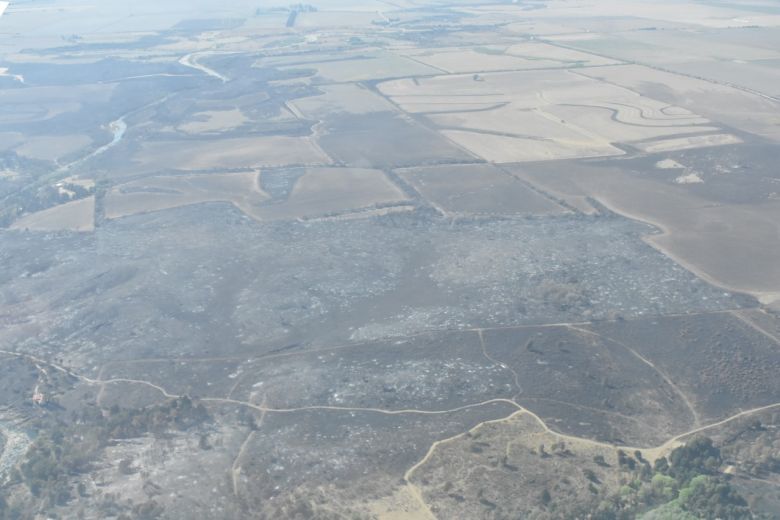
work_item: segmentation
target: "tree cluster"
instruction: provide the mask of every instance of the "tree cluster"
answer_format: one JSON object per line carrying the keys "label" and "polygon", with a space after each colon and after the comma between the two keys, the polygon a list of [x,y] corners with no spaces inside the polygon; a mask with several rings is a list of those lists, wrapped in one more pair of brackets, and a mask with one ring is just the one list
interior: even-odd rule
{"label": "tree cluster", "polygon": [[633,457],[623,452],[618,457],[620,467],[632,473],[633,479],[616,493],[600,501],[592,517],[596,520],[626,520],[640,518],[644,520],[676,519],[685,520],[703,519],[707,520],[724,519],[737,520],[753,518],[746,501],[729,483],[727,479],[720,471],[723,460],[720,451],[709,438],[701,437],[675,449],[668,458],[658,459],[653,466],[638,453]]}

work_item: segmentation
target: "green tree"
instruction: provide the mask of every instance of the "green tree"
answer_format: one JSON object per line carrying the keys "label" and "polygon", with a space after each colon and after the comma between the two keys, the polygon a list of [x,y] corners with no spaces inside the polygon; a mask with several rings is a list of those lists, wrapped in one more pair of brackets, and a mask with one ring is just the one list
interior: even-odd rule
{"label": "green tree", "polygon": [[699,475],[691,480],[689,485],[680,491],[679,502],[683,509],[701,518],[709,520],[722,519],[737,520],[753,518],[745,500],[726,482],[719,479],[704,475]]}
{"label": "green tree", "polygon": [[711,475],[716,473],[722,462],[721,454],[719,449],[713,445],[713,441],[705,437],[700,437],[695,439],[687,444],[674,450],[670,456],[670,461],[669,474],[675,478],[679,483],[686,483],[695,477],[702,474]]}

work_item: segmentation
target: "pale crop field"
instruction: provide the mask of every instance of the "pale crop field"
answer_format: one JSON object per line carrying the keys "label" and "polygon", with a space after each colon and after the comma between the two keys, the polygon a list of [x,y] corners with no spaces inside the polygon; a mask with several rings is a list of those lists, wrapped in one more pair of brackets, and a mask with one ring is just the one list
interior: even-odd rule
{"label": "pale crop field", "polygon": [[88,232],[94,230],[94,195],[83,199],[63,204],[22,217],[11,225],[11,229],[21,229],[37,231],[65,231]]}
{"label": "pale crop field", "polygon": [[315,119],[323,118],[330,114],[337,113],[364,114],[366,113],[395,110],[394,105],[375,93],[356,84],[348,83],[349,84],[330,85],[317,87],[324,93],[319,95],[300,98],[289,102],[303,117]]}
{"label": "pale crop field", "polygon": [[[388,81],[379,85],[379,89],[403,109],[413,113],[422,113],[450,139],[483,159],[494,162],[518,162],[619,155],[623,152],[615,147],[614,143],[634,143],[649,140],[721,131],[709,119],[683,107],[640,94],[626,87],[612,84],[592,77],[563,70],[550,70],[467,75],[455,75]],[[712,145],[720,140],[701,137],[657,146],[659,151]],[[586,70],[607,70],[620,67],[600,67]]]}
{"label": "pale crop field", "polygon": [[151,177],[127,183],[114,188],[107,194],[105,199],[106,217],[110,219],[123,217],[135,214],[151,212],[207,202],[229,202],[243,210],[268,199],[267,195],[257,186],[257,172],[193,175]]}
{"label": "pale crop field", "polygon": [[0,115],[0,123],[19,123],[51,120],[59,115],[77,112],[84,106],[82,99],[89,99],[94,102],[108,102],[116,85],[106,84],[100,85],[88,85],[74,86],[67,89],[47,86],[0,90],[0,97],[5,105],[14,107],[14,111],[3,111]]}
{"label": "pale crop field", "polygon": [[425,64],[450,73],[482,72],[555,68],[569,65],[560,61],[538,57],[529,58],[522,56],[499,53],[494,54],[467,49],[453,49],[448,51],[429,53],[424,53],[413,55],[414,59]]}
{"label": "pale crop field", "polygon": [[359,168],[307,168],[304,175],[300,177],[293,188],[288,200],[276,204],[250,208],[247,213],[260,220],[268,220],[306,218],[338,213],[346,213],[383,204],[395,204],[407,201],[408,197],[379,170]]}
{"label": "pale crop field", "polygon": [[469,165],[448,165],[400,170],[398,174],[444,214],[525,215],[544,215],[566,213],[562,207],[536,192],[523,183],[490,164],[473,164]]}
{"label": "pale crop field", "polygon": [[728,86],[636,65],[622,65],[609,67],[584,69],[581,74],[611,82],[664,102],[680,106],[713,120],[719,121],[741,130],[759,135],[780,143],[780,103],[752,93]]}
{"label": "pale crop field", "polygon": [[[304,67],[316,69],[317,75],[325,81],[342,82],[349,82],[420,75],[432,75],[442,72],[437,69],[396,54],[382,52],[366,57],[336,61],[328,61],[310,64]],[[299,66],[281,67],[282,70],[303,68]]]}
{"label": "pale crop field", "polygon": [[29,158],[48,161],[56,161],[62,157],[77,152],[84,149],[92,143],[92,139],[89,136],[81,134],[72,134],[60,136],[39,136],[28,138],[19,146],[15,150],[18,154]]}
{"label": "pale crop field", "polygon": [[617,63],[615,60],[575,50],[560,47],[540,42],[523,42],[509,47],[506,51],[507,55],[518,56],[533,61],[537,60],[542,63],[553,62],[555,67],[576,66],[586,66],[609,65]]}
{"label": "pale crop field", "polygon": [[683,137],[645,143],[636,144],[636,146],[645,152],[650,153],[666,152],[673,151],[714,146],[718,146],[741,143],[742,141],[740,138],[731,134],[714,134],[699,136]]}
{"label": "pale crop field", "polygon": [[202,170],[232,168],[247,168],[265,166],[277,166],[299,164],[326,164],[331,161],[318,147],[312,139],[304,137],[266,136],[258,137],[231,138],[203,141],[190,140],[145,142],[140,151],[134,158],[141,166],[147,166],[156,170],[165,169]]}
{"label": "pale crop field", "polygon": [[210,202],[227,202],[258,221],[308,218],[346,213],[373,208],[378,205],[399,204],[408,201],[408,197],[379,170],[355,168],[307,168],[302,176],[296,181],[288,198],[284,200],[271,202],[269,195],[258,186],[258,172],[166,176],[152,177],[129,182],[114,188],[105,196],[106,217],[110,219]]}
{"label": "pale crop field", "polygon": [[610,142],[619,142],[630,143],[643,140],[674,135],[689,134],[711,131],[717,131],[718,127],[708,126],[678,126],[672,125],[660,126],[656,124],[650,125],[624,123],[613,117],[616,112],[608,107],[586,106],[556,106],[547,108],[547,111],[569,124],[584,128],[598,135],[602,136]]}
{"label": "pale crop field", "polygon": [[607,144],[599,145],[586,140],[575,142],[561,142],[557,141],[510,137],[506,136],[458,130],[445,130],[441,132],[450,139],[466,149],[488,161],[498,163],[506,163],[536,161],[545,161],[571,158],[622,155],[622,151]]}

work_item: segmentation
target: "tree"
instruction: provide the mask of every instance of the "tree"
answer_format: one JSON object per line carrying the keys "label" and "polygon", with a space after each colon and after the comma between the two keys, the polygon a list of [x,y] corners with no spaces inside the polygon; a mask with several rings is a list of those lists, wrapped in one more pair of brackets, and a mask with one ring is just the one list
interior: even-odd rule
{"label": "tree", "polygon": [[686,483],[698,475],[704,474],[711,475],[716,473],[722,461],[720,450],[713,445],[712,439],[705,437],[699,437],[685,445],[674,450],[670,456],[670,463],[669,474],[675,478],[679,483]]}
{"label": "tree", "polygon": [[661,473],[666,474],[669,470],[669,466],[668,461],[665,457],[661,457],[655,461],[654,466],[654,471],[657,473]]}
{"label": "tree", "polygon": [[582,470],[584,474],[587,479],[592,482],[598,484],[600,483],[600,481],[596,474],[591,470],[586,468]]}
{"label": "tree", "polygon": [[728,483],[719,479],[704,475],[700,475],[693,478],[688,486],[680,491],[679,502],[682,508],[701,518],[710,519],[716,519],[720,518],[733,520],[750,519],[752,515],[744,498],[739,495]]}

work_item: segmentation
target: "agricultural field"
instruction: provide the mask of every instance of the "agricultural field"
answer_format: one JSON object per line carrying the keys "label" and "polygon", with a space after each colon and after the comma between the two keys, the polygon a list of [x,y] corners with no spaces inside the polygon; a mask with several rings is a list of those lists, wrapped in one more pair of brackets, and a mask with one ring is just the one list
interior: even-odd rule
{"label": "agricultural field", "polygon": [[373,113],[335,115],[324,122],[318,130],[322,132],[319,143],[322,148],[336,163],[351,167],[369,167],[386,168],[433,164],[475,162],[476,158],[439,133],[393,111]]}
{"label": "agricultural field", "polygon": [[486,215],[548,215],[567,212],[564,208],[510,176],[505,172],[494,166],[482,164],[457,165],[397,170],[398,174],[440,211],[445,214]]}
{"label": "agricultural field", "polygon": [[357,54],[346,59],[323,61],[310,66],[316,71],[315,80],[322,82],[352,82],[388,78],[435,74],[439,70],[436,68],[396,54],[381,52],[371,52],[366,54]]}
{"label": "agricultural field", "polygon": [[62,0],[18,0],[0,11],[0,518],[112,520],[314,520],[585,519],[687,520],[780,518],[780,172],[780,7],[769,1],[516,0],[320,0],[304,3],[185,0],[75,3]]}
{"label": "agricultural field", "polygon": [[583,74],[626,87],[635,89],[641,94],[656,97],[659,101],[673,103],[734,128],[777,142],[780,137],[778,130],[777,101],[726,85],[687,76],[683,76],[654,69],[646,68],[638,71],[639,65],[627,65],[606,69],[597,68],[581,72]]}
{"label": "agricultural field", "polygon": [[328,163],[328,159],[310,139],[278,136],[251,138],[236,138],[202,143],[197,141],[159,141],[146,144],[133,159],[141,170],[211,170],[221,168],[242,168],[318,164]]}
{"label": "agricultural field", "polygon": [[349,168],[307,168],[302,170],[293,170],[270,172],[261,175],[264,183],[273,183],[277,190],[272,204],[256,207],[246,211],[250,215],[262,220],[292,219],[343,214],[364,211],[372,208],[402,206],[409,200],[405,193],[388,179],[381,171],[373,169]]}
{"label": "agricultural field", "polygon": [[27,215],[13,223],[12,228],[18,229],[42,231],[92,231],[94,227],[94,197],[88,197],[77,201],[69,202],[44,210]]}
{"label": "agricultural field", "polygon": [[360,114],[393,111],[393,105],[377,94],[358,84],[348,83],[323,86],[317,88],[321,92],[314,96],[297,99],[291,102],[301,117],[317,120],[339,114]]}
{"label": "agricultural field", "polygon": [[[774,300],[780,288],[780,273],[771,259],[780,253],[776,239],[779,205],[773,193],[777,175],[773,171],[771,155],[765,155],[766,148],[731,145],[695,151],[681,150],[667,155],[660,153],[627,164],[623,169],[610,164],[554,163],[517,167],[510,170],[520,177],[586,211],[594,211],[593,200],[612,210],[655,225],[661,232],[646,237],[646,241],[706,279],[722,286],[749,292],[768,303]],[[735,185],[754,176],[761,177],[752,187]],[[658,168],[657,164],[673,160],[679,168]],[[749,159],[753,166],[748,170],[745,166]]]}
{"label": "agricultural field", "polygon": [[[711,30],[697,34],[690,34],[685,32],[665,33],[656,31],[626,32],[568,42],[572,47],[601,54],[606,52],[623,60],[656,66],[683,74],[747,88],[770,96],[777,96],[778,50],[766,44],[747,44],[732,37],[733,31]],[[729,56],[725,61],[722,56]]]}
{"label": "agricultural field", "polygon": [[[103,200],[105,218],[112,219],[192,205],[219,202],[230,203],[247,215],[260,221],[312,217],[346,213],[384,205],[398,205],[408,200],[402,190],[388,181],[381,171],[355,168],[298,168],[246,172],[150,177],[118,185],[106,194]],[[262,190],[261,184],[269,186],[270,194]],[[25,223],[31,220],[32,216],[18,222]]]}
{"label": "agricultural field", "polygon": [[568,68],[587,66],[608,65],[618,63],[612,60],[589,54],[550,45],[539,42],[517,44],[506,47],[476,47],[472,49],[455,48],[413,53],[408,55],[414,60],[448,73],[471,73],[536,69],[545,69]]}
{"label": "agricultural field", "polygon": [[[729,134],[697,135],[720,130],[708,120],[683,108],[642,96],[633,91],[602,81],[596,81],[572,71],[538,72],[525,72],[449,76],[413,80],[397,80],[380,84],[379,89],[406,110],[416,114],[422,113],[450,139],[485,160],[497,163],[510,163],[620,155],[624,153],[616,144],[634,144],[646,152],[702,147],[739,142],[739,138]],[[441,90],[452,92],[448,98],[440,94]],[[695,134],[688,138],[674,137],[686,134]],[[668,138],[663,142],[647,141]]]}
{"label": "agricultural field", "polygon": [[104,196],[105,217],[111,219],[137,214],[208,202],[230,202],[238,207],[247,210],[269,198],[258,186],[257,171],[248,173],[191,175],[160,177],[152,177],[119,185]]}
{"label": "agricultural field", "polygon": [[92,140],[87,135],[75,135],[67,137],[49,136],[41,136],[33,139],[27,140],[22,144],[15,148],[16,153],[26,158],[48,161],[58,162],[64,157],[78,152],[91,144]]}

